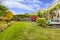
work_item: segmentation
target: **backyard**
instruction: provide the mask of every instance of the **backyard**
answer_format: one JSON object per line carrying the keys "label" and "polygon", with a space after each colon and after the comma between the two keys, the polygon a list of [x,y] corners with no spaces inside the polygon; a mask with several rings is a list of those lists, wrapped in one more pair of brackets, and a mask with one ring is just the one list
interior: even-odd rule
{"label": "backyard", "polygon": [[[42,6],[38,8],[37,7],[33,8],[34,4],[36,4],[35,6],[38,6],[37,4],[39,4],[40,3],[40,1],[39,2],[37,0],[35,0],[36,2],[31,4],[33,4],[33,6],[32,5],[30,5],[30,8],[29,5],[25,5],[25,4],[27,4],[27,3],[25,3],[25,1],[24,2],[25,4],[24,4],[25,6],[23,6],[23,4],[20,4],[20,2],[19,1],[16,1],[19,2],[19,3],[17,3],[15,2],[16,0],[13,3],[12,0],[11,0],[11,3],[9,1],[5,2],[6,0],[3,2],[3,1],[0,1],[1,3],[4,3],[0,5],[0,40],[60,40],[60,2],[57,1],[57,2],[54,3],[54,4],[51,5],[50,7],[48,4],[47,6],[49,6],[47,9],[45,9],[46,8],[45,6],[43,7]],[[11,9],[8,7],[9,6],[3,5],[5,3],[11,6],[11,7],[13,7],[12,9]],[[41,2],[41,3],[46,5],[45,3]],[[22,7],[20,10],[19,7]],[[12,11],[13,8],[15,11]],[[14,6],[17,6],[14,8]],[[28,10],[25,10],[25,9],[28,9]],[[26,0],[27,2],[30,3]],[[38,3],[36,4],[37,1]],[[12,3],[12,5],[10,5]],[[15,5],[15,3],[17,4]],[[16,7],[18,7],[18,9]],[[22,8],[24,8],[23,10]],[[33,8],[32,10],[31,8]],[[30,10],[29,12],[28,10]],[[7,2],[9,2],[7,3]],[[42,8],[40,9],[40,8]],[[22,1],[22,0],[21,0]],[[22,2],[21,2],[22,3]],[[14,3],[14,4],[13,4]],[[19,5],[18,4],[19,4]],[[17,5],[18,5],[18,6]],[[39,6],[40,6],[40,5]],[[45,7],[45,8],[44,7]],[[19,9],[19,10],[18,9]],[[34,11],[34,12],[33,12]],[[17,13],[16,13],[17,12]]]}
{"label": "backyard", "polygon": [[16,22],[12,25],[6,30],[2,32],[1,32],[0,36],[0,40],[60,40],[60,28],[42,28],[36,25],[38,24],[35,22]]}

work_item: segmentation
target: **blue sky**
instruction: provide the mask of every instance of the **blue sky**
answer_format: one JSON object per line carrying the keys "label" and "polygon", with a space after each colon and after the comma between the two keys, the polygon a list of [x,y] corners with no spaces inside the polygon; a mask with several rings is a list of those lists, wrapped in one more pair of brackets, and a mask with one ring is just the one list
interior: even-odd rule
{"label": "blue sky", "polygon": [[27,13],[31,13],[37,11],[39,9],[46,9],[56,1],[54,0],[4,0],[2,4],[6,6],[15,14],[20,14]]}

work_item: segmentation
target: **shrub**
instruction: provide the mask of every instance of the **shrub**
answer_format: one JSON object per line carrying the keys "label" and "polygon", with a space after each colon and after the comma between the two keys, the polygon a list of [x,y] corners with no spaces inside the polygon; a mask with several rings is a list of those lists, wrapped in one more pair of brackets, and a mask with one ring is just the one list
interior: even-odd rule
{"label": "shrub", "polygon": [[47,20],[44,18],[37,18],[36,22],[37,22],[39,26],[45,27],[47,24]]}
{"label": "shrub", "polygon": [[32,16],[30,17],[31,21],[37,21],[35,20],[39,17],[37,16]]}

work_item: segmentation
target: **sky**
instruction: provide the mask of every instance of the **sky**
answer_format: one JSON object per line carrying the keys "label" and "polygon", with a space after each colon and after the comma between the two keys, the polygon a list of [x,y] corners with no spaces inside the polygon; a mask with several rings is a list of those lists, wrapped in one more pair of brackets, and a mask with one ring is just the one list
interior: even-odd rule
{"label": "sky", "polygon": [[5,0],[1,3],[6,6],[15,14],[22,14],[27,13],[31,13],[35,12],[40,9],[46,9],[56,1],[54,0]]}

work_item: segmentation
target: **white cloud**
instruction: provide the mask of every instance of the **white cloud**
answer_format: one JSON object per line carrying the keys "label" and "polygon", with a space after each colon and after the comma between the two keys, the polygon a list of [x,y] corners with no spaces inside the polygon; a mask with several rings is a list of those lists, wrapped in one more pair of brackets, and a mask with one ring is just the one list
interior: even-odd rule
{"label": "white cloud", "polygon": [[13,0],[15,1],[24,2],[24,0]]}
{"label": "white cloud", "polygon": [[[28,10],[35,11],[34,8],[35,6],[37,9],[41,6],[40,5],[35,3],[39,3],[42,4],[43,2],[36,0],[31,0],[33,1],[29,0],[24,1],[26,0],[5,0],[4,2],[3,0],[3,5],[8,6],[10,8],[16,8]],[[32,2],[32,4],[28,4],[28,5],[21,3],[22,2],[26,1],[24,2],[29,2],[31,3]],[[30,2],[30,1],[31,1],[31,2]]]}
{"label": "white cloud", "polygon": [[[9,7],[9,8],[19,8],[20,9],[28,10],[28,11],[35,11],[38,10],[39,8],[42,8],[42,6],[40,5],[47,6],[51,4],[47,3],[45,5],[42,1],[39,1],[39,0],[4,0],[2,4]],[[25,2],[26,4],[24,4]],[[14,11],[13,12],[16,13]],[[44,4],[44,5],[43,4]],[[22,11],[23,11],[23,10]]]}
{"label": "white cloud", "polygon": [[33,0],[33,2],[35,2],[39,3],[39,1],[37,0]]}
{"label": "white cloud", "polygon": [[47,3],[45,5],[47,6],[51,4]]}
{"label": "white cloud", "polygon": [[20,2],[24,2],[24,0],[4,0],[4,2],[7,1],[12,2],[10,1]]}
{"label": "white cloud", "polygon": [[9,10],[13,13],[16,14],[16,12],[12,10]]}
{"label": "white cloud", "polygon": [[35,10],[30,6],[23,4],[17,1],[5,1],[4,0],[3,5],[10,7],[8,8],[14,8],[14,7],[23,9],[28,10],[33,10],[31,11]]}

